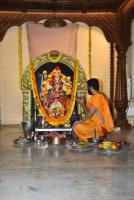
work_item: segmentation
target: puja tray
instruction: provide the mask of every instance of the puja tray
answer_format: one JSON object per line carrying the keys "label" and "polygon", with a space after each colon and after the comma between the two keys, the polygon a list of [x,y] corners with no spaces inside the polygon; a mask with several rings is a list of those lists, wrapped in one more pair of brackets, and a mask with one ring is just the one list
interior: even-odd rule
{"label": "puja tray", "polygon": [[95,146],[95,144],[94,143],[86,142],[81,142],[79,143],[74,145],[73,143],[69,144],[70,143],[66,144],[66,146],[67,148],[74,151],[78,151],[83,152],[84,151],[93,150]]}
{"label": "puja tray", "polygon": [[123,147],[119,149],[113,150],[109,148],[110,149],[101,149],[97,147],[97,151],[100,153],[108,155],[113,155],[121,153],[129,149],[129,147],[127,146],[123,146]]}

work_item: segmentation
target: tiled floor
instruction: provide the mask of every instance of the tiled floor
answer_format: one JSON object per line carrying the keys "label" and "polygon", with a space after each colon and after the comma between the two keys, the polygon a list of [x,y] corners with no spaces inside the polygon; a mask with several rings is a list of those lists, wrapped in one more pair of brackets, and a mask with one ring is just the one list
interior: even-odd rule
{"label": "tiled floor", "polygon": [[13,140],[19,137],[22,133],[22,129],[18,126],[2,126],[0,132],[0,200],[91,200],[134,200],[134,128],[130,130],[115,133],[110,136],[114,139],[121,138],[127,138],[131,144],[129,150],[115,155],[109,156],[98,153],[96,151],[80,152],[70,151],[69,149],[61,147],[59,148],[51,148],[45,149],[41,147],[37,147],[36,145],[17,147],[13,145]]}

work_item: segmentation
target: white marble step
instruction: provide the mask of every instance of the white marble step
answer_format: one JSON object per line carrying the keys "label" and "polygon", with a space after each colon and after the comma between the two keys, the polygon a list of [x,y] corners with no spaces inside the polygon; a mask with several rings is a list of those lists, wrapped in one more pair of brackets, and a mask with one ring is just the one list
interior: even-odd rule
{"label": "white marble step", "polygon": [[134,126],[134,99],[131,99],[129,103],[127,114],[127,118],[129,123],[133,126]]}
{"label": "white marble step", "polygon": [[131,99],[128,104],[127,116],[134,116],[134,99]]}
{"label": "white marble step", "polygon": [[127,116],[127,121],[128,119],[129,124],[131,124],[131,126],[134,126],[134,116]]}

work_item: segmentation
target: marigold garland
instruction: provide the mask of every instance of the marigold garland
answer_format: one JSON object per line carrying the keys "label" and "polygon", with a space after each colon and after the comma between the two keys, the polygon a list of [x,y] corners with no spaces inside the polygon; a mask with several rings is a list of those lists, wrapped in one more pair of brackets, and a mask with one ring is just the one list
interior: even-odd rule
{"label": "marigold garland", "polygon": [[88,57],[89,61],[89,80],[92,76],[92,69],[91,56],[91,44],[92,46],[91,41],[91,32],[92,28],[90,26],[89,28],[89,51],[88,55],[89,59]]}
{"label": "marigold garland", "polygon": [[22,60],[23,62],[22,49],[22,28],[20,25],[18,28],[18,50],[19,64],[19,86],[21,90],[21,84],[23,73],[23,67]]}
{"label": "marigold garland", "polygon": [[38,108],[39,112],[43,117],[44,119],[48,121],[51,125],[56,126],[67,123],[71,116],[74,108],[75,102],[76,93],[77,89],[78,75],[78,63],[76,62],[74,66],[74,70],[73,85],[72,93],[70,103],[70,105],[66,115],[65,116],[61,116],[57,118],[48,116],[45,111],[40,99],[37,86],[36,81],[34,69],[34,65],[32,61],[30,63],[30,69],[31,81],[34,97],[36,105]]}

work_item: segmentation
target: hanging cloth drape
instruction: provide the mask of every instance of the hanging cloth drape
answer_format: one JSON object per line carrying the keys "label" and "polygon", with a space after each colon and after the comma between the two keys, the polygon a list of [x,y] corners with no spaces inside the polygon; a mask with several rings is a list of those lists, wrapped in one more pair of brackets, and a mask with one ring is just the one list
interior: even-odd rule
{"label": "hanging cloth drape", "polygon": [[47,28],[42,25],[44,24],[27,23],[28,38],[29,44],[29,48],[30,58],[33,59],[42,54],[45,53],[49,52],[53,50],[56,50],[65,54],[72,57],[75,57],[76,53],[76,38],[78,27],[78,25],[76,24],[70,23],[66,26],[65,27],[61,27],[55,28],[56,27],[51,28]]}

